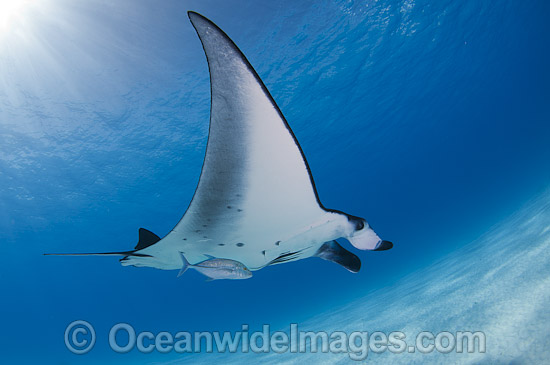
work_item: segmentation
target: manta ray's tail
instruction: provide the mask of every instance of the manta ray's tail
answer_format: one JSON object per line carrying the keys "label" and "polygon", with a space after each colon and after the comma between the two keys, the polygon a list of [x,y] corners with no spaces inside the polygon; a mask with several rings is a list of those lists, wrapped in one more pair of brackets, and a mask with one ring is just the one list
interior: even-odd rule
{"label": "manta ray's tail", "polygon": [[46,253],[43,255],[48,256],[126,256],[147,257],[152,257],[149,255],[137,253],[134,251],[120,251],[119,252],[115,252],[93,253]]}
{"label": "manta ray's tail", "polygon": [[139,228],[139,237],[138,242],[134,250],[124,251],[109,252],[97,253],[47,253],[43,255],[50,256],[122,256],[129,257],[127,256],[140,257],[153,257],[146,254],[137,253],[137,251],[141,250],[150,246],[160,241],[159,237],[153,233],[143,228]]}

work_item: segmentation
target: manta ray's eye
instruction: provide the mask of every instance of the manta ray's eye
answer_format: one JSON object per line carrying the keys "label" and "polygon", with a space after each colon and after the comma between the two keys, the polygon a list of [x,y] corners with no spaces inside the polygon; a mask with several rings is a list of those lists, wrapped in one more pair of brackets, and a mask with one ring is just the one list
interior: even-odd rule
{"label": "manta ray's eye", "polygon": [[358,217],[350,215],[347,216],[349,222],[353,225],[352,226],[355,230],[356,231],[360,231],[365,228],[366,225],[368,228],[368,225],[365,220],[365,219]]}

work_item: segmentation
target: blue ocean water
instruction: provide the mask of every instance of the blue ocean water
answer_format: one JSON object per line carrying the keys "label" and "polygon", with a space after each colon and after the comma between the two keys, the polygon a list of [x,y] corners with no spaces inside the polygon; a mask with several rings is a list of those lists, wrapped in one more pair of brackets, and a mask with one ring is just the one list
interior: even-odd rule
{"label": "blue ocean water", "polygon": [[[531,199],[547,200],[550,183],[550,70],[550,31],[545,17],[550,7],[543,1],[289,1],[162,1],[90,1],[86,2],[37,0],[21,7],[20,13],[7,20],[0,33],[0,264],[2,329],[0,336],[3,363],[155,363],[208,360],[209,354],[116,353],[108,346],[108,330],[118,322],[130,323],[138,331],[238,331],[243,323],[258,329],[264,322],[280,329],[363,299],[367,293],[399,287],[402,281],[445,257],[452,257],[453,266],[473,260],[460,249],[521,209]],[[163,237],[182,217],[198,180],[208,134],[209,82],[207,65],[200,43],[186,16],[186,10],[196,10],[216,22],[244,52],[276,100],[305,151],[323,205],[366,218],[382,237],[396,245],[388,252],[356,252],[364,263],[360,273],[352,274],[336,265],[315,258],[259,270],[251,280],[207,282],[194,271],[176,279],[176,272],[121,266],[115,258],[43,257],[44,252],[77,252],[125,250],[135,246],[138,228],[144,227]],[[92,352],[76,356],[66,349],[63,335],[68,324],[81,318],[94,325],[98,340]],[[413,293],[391,309],[397,313],[428,305]],[[431,331],[431,320],[412,316],[394,324]],[[502,284],[490,288],[494,293],[521,294],[522,281],[516,280],[517,292]],[[509,362],[513,344],[499,356],[488,349],[491,361]],[[462,280],[448,290],[468,294],[470,282]],[[471,324],[457,313],[453,326]],[[374,307],[365,307],[372,319],[381,314]],[[516,343],[529,343],[529,334],[522,333]],[[494,328],[478,328],[499,338]],[[349,311],[350,324],[357,318],[357,311]],[[529,248],[518,228],[518,241]],[[478,269],[487,263],[480,255]],[[523,322],[536,325],[526,314]],[[320,354],[316,361],[329,361]]]}

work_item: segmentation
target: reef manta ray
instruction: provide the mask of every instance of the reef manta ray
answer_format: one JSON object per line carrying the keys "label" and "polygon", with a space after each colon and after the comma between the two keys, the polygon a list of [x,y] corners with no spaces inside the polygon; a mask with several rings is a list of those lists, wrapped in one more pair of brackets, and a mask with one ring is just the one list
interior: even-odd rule
{"label": "reef manta ray", "polygon": [[211,87],[211,104],[210,127],[205,157],[198,185],[188,209],[177,225],[162,239],[141,227],[138,243],[134,250],[117,252],[88,254],[64,254],[69,255],[124,255],[120,262],[125,266],[150,267],[167,270],[180,269],[182,265],[181,256],[182,252],[191,264],[213,257],[231,259],[242,263],[253,271],[267,266],[315,256],[338,263],[353,272],[358,272],[361,265],[359,258],[339,245],[335,240],[343,237],[360,250],[387,250],[393,246],[391,242],[381,240],[364,219],[324,207],[318,196],[310,170],[300,145],[280,110],[259,76],[233,41],[215,24],[198,13],[188,12],[189,17],[202,43],[209,67]]}

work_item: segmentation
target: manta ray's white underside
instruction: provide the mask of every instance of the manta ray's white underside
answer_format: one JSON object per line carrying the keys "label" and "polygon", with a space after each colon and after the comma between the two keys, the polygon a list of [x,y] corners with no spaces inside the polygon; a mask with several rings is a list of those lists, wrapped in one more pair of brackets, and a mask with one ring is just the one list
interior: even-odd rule
{"label": "manta ray's white underside", "polygon": [[270,264],[286,262],[316,255],[340,263],[347,260],[333,256],[349,255],[358,260],[356,256],[344,250],[336,244],[323,255],[320,249],[325,243],[343,237],[360,249],[387,249],[392,245],[379,238],[363,219],[325,208],[320,203],[308,165],[296,139],[281,112],[261,80],[243,54],[225,33],[213,23],[199,14],[190,12],[189,17],[198,34],[207,57],[211,81],[211,106],[210,129],[205,158],[198,185],[192,200],[182,219],[168,235],[154,243],[143,243],[122,260],[123,265],[145,266],[161,269],[179,269],[182,265],[180,253],[184,254],[191,264],[207,259],[206,255],[240,261],[254,271]]}

